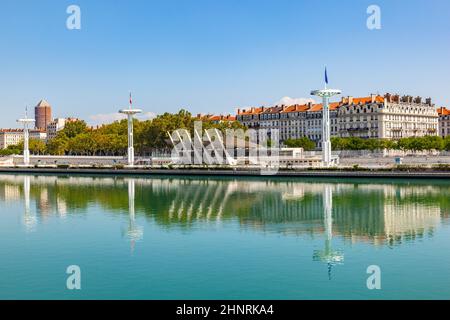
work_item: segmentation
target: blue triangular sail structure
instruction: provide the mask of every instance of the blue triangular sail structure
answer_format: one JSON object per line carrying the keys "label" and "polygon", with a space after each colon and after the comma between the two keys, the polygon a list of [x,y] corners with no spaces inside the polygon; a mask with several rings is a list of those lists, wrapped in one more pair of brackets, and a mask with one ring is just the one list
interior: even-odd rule
{"label": "blue triangular sail structure", "polygon": [[325,82],[328,86],[329,81],[328,80],[327,68],[325,66]]}

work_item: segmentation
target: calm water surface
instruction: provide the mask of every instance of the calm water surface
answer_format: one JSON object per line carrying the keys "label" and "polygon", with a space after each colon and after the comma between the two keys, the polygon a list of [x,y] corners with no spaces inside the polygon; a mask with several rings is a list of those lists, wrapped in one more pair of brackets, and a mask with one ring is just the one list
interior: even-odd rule
{"label": "calm water surface", "polygon": [[[106,177],[0,175],[0,299],[359,299],[450,299],[450,182],[438,181],[249,178],[237,179]],[[82,290],[73,292],[66,289],[66,268],[70,265],[80,265],[82,276]],[[382,290],[368,290],[366,269],[372,265],[380,266],[382,273]]]}

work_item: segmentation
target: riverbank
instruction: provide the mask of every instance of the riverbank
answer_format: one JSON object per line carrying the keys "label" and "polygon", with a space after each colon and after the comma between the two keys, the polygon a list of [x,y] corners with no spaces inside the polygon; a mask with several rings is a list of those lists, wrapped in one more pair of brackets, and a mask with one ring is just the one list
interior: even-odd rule
{"label": "riverbank", "polygon": [[0,173],[21,174],[47,174],[70,175],[129,175],[152,176],[159,176],[163,175],[172,176],[244,176],[265,176],[288,177],[317,177],[340,178],[405,178],[442,179],[446,179],[450,178],[450,170],[415,168],[384,169],[384,170],[358,168],[350,169],[335,169],[281,170],[273,174],[262,174],[261,170],[249,169],[167,169],[123,168],[46,168],[24,167],[0,167]]}

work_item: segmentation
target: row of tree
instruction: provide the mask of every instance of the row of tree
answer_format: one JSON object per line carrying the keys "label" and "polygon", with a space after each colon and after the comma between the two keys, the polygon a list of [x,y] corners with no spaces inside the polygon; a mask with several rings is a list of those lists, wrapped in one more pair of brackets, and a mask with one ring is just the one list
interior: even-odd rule
{"label": "row of tree", "polygon": [[[427,136],[423,137],[410,137],[397,140],[379,139],[364,139],[356,137],[343,138],[335,137],[331,140],[333,150],[369,150],[373,151],[386,149],[391,150],[416,151],[429,151],[433,150],[442,151],[450,151],[450,136],[444,138],[436,136]],[[288,147],[302,148],[307,151],[315,150],[316,146],[315,142],[306,137],[303,137],[298,139],[289,139],[284,141],[284,145]]]}
{"label": "row of tree", "polygon": [[364,139],[356,137],[342,138],[334,137],[331,142],[333,150],[381,150],[385,149],[392,150],[415,151],[429,151],[433,150],[442,151],[450,151],[450,136],[444,138],[437,136],[426,136],[422,137],[414,137],[402,138],[398,140],[376,139]]}
{"label": "row of tree", "polygon": [[[127,120],[125,119],[95,129],[89,128],[84,121],[79,121],[67,123],[64,129],[58,132],[57,136],[46,143],[38,140],[30,140],[29,148],[31,154],[70,155],[109,155],[114,156],[125,155],[127,151]],[[169,137],[167,133],[179,129],[186,129],[193,133],[194,129],[194,123],[199,120],[193,117],[190,113],[184,110],[180,110],[177,114],[165,113],[151,120],[144,121],[134,120],[134,128],[135,146],[136,154],[141,155],[147,154],[155,150],[162,151],[170,151],[172,147]],[[240,129],[244,127],[237,122],[226,122],[216,123],[212,121],[204,120],[202,122],[203,129],[216,128],[224,132],[227,129]],[[23,152],[23,142],[0,151],[0,155],[4,155],[19,154]]]}
{"label": "row of tree", "polygon": [[[125,155],[127,150],[127,120],[125,119],[95,129],[89,128],[84,121],[79,121],[67,123],[64,129],[59,132],[56,137],[46,143],[40,140],[30,140],[30,153],[35,154],[66,155],[107,155],[116,156]],[[138,155],[148,154],[153,151],[163,151],[170,152],[172,146],[167,133],[179,129],[186,129],[193,133],[195,121],[199,120],[193,117],[190,113],[182,109],[177,114],[165,113],[151,120],[143,121],[134,120],[135,150]],[[396,141],[384,139],[365,139],[354,137],[346,138],[332,137],[332,150],[372,150],[393,149],[411,151],[436,150],[440,151],[445,150],[450,151],[450,137],[443,138],[436,136],[426,136],[424,137],[412,137],[400,139]],[[284,142],[284,146],[302,148],[307,151],[316,149],[316,143],[305,136],[299,139],[289,139]],[[245,128],[238,122],[224,122],[218,123],[202,120],[203,129],[217,128],[223,132],[227,129],[240,129]],[[19,154],[23,152],[23,142],[0,151],[0,155],[6,155]]]}

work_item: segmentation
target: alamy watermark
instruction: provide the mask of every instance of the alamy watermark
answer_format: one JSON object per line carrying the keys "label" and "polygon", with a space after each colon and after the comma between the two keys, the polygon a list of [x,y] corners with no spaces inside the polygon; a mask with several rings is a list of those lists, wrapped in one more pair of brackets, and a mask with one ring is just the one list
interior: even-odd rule
{"label": "alamy watermark", "polygon": [[371,30],[379,30],[382,28],[381,23],[381,8],[377,5],[370,5],[367,9],[367,13],[369,16],[366,23],[368,29]]}
{"label": "alamy watermark", "polygon": [[367,280],[366,284],[368,289],[371,290],[381,290],[381,268],[376,265],[372,265],[367,268],[367,274],[371,274],[370,275]]}
{"label": "alamy watermark", "polygon": [[66,272],[69,276],[66,282],[66,286],[68,290],[81,290],[81,269],[79,266],[75,265],[70,265],[72,266],[67,267]]}
{"label": "alamy watermark", "polygon": [[273,175],[277,173],[280,165],[279,156],[279,131],[276,129],[268,130],[262,129],[258,130],[250,129],[246,130],[240,129],[226,129],[224,134],[217,129],[209,129],[203,130],[203,123],[200,121],[196,121],[192,133],[186,129],[178,129],[168,134],[173,145],[171,156],[172,163],[178,165],[221,165],[232,166],[241,165],[259,168],[262,175]]}
{"label": "alamy watermark", "polygon": [[68,5],[66,12],[69,16],[66,21],[66,26],[68,30],[80,30],[81,28],[81,8],[77,5],[70,5],[69,7]]}

